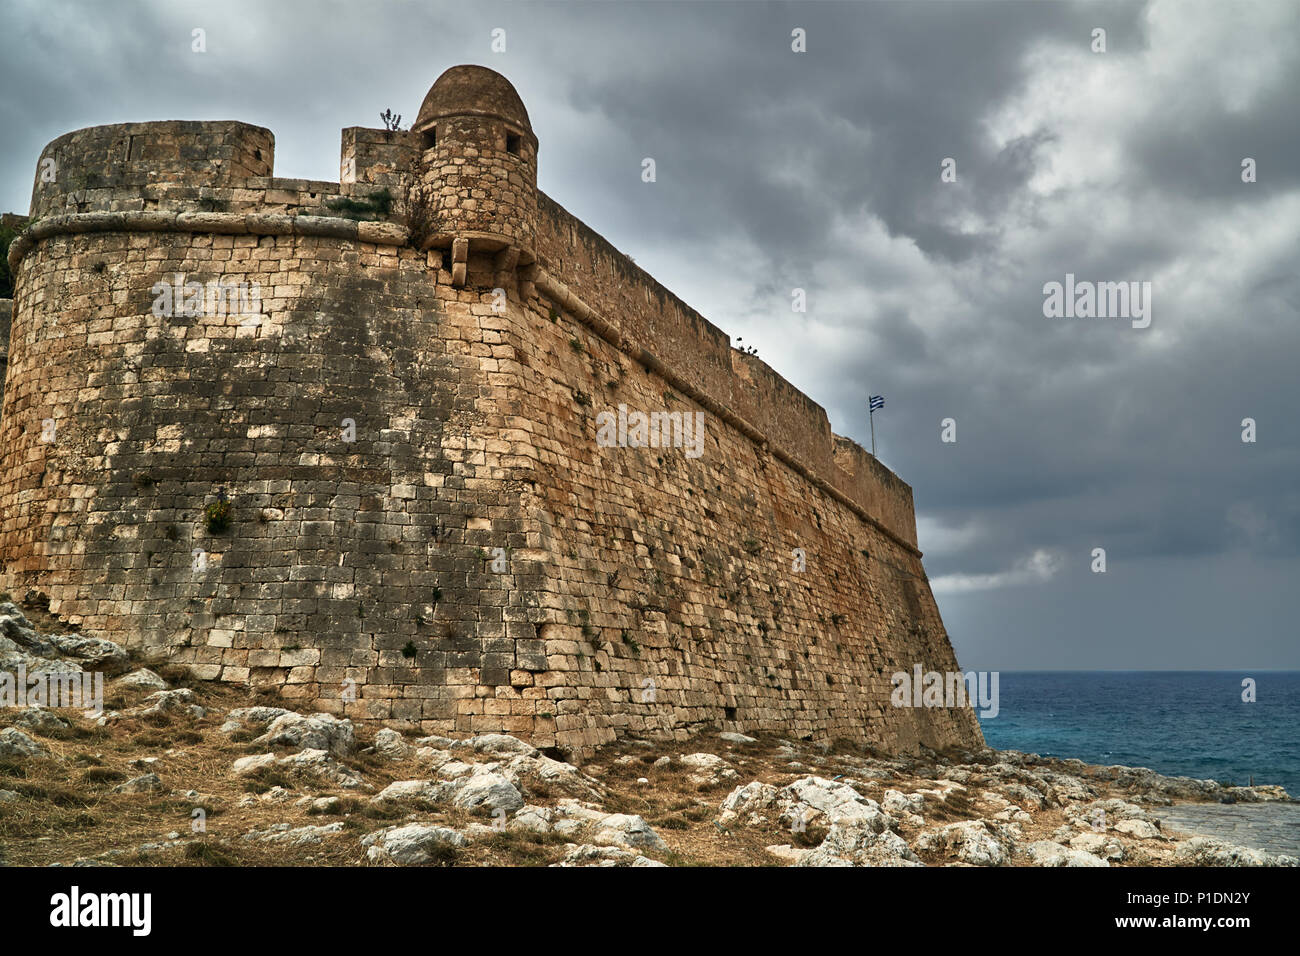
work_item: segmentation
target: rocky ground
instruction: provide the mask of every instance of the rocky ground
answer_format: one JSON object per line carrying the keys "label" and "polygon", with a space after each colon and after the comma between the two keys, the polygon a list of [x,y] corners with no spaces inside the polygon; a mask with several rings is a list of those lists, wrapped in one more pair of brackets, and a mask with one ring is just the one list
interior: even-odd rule
{"label": "rocky ground", "polygon": [[81,669],[109,672],[104,715],[91,719],[74,710],[0,709],[0,861],[12,865],[154,865],[921,866],[1297,866],[1294,856],[1176,830],[1168,819],[1194,819],[1219,807],[1295,810],[1281,788],[1166,777],[1141,768],[1105,767],[1009,751],[883,757],[861,748],[714,732],[685,741],[623,740],[577,767],[507,735],[412,738],[391,729],[362,729],[328,715],[297,713],[242,689],[191,681],[180,670],[133,658],[111,642],[63,634],[41,613],[0,602],[0,670]]}

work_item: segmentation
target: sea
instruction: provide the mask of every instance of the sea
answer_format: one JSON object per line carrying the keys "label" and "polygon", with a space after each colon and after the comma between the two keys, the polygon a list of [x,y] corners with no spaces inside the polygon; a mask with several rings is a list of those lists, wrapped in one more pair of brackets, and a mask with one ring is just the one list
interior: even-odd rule
{"label": "sea", "polygon": [[[1166,775],[1210,779],[1235,785],[1282,785],[1294,799],[1300,799],[1300,671],[1176,671],[1000,671],[999,676],[998,715],[979,719],[988,746],[1102,764],[1146,767]],[[1254,702],[1243,701],[1243,680],[1254,681]]]}

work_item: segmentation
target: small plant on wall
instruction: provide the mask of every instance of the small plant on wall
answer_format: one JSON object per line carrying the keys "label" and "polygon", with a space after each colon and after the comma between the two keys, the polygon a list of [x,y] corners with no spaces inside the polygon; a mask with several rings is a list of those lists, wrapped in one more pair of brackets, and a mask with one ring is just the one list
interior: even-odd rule
{"label": "small plant on wall", "polygon": [[218,534],[228,529],[230,524],[231,504],[227,497],[223,488],[218,488],[218,500],[207,505],[204,510],[206,528],[209,533]]}

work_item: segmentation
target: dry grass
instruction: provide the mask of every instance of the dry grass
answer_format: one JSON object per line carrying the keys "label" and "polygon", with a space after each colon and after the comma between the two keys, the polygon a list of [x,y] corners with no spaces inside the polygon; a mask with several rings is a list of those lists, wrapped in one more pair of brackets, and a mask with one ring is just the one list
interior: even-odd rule
{"label": "dry grass", "polygon": [[[69,710],[56,712],[77,722],[73,728],[44,733],[25,731],[49,748],[51,757],[0,761],[0,789],[16,790],[23,799],[0,805],[0,837],[11,865],[45,865],[121,851],[111,862],[134,866],[356,865],[365,859],[358,837],[409,818],[459,829],[492,820],[450,808],[421,811],[371,805],[368,791],[360,793],[309,785],[276,767],[237,779],[229,771],[237,758],[266,749],[250,743],[256,733],[223,734],[218,729],[228,709],[249,705],[248,693],[222,685],[198,684],[195,688],[209,712],[203,719],[171,714],[121,719],[99,729]],[[600,754],[590,767],[606,789],[605,811],[643,815],[671,848],[663,860],[678,865],[780,865],[763,847],[774,841],[772,833],[721,830],[715,823],[719,803],[736,781],[701,788],[675,758],[691,750],[677,743],[629,747],[636,760],[630,767],[612,763],[623,749]],[[567,840],[556,835],[506,832],[473,841],[469,847],[443,853],[437,864],[544,866],[562,859]],[[343,761],[378,790],[396,780],[426,778],[429,773],[413,759],[394,761],[364,751]],[[318,826],[342,820],[343,833],[325,837],[322,843],[295,848],[242,840],[243,834],[281,823]],[[711,748],[742,770],[742,780],[759,779],[782,785],[799,775],[771,768],[768,759],[775,745],[770,742],[733,751]],[[147,772],[158,773],[169,793],[113,794],[114,786]],[[293,791],[293,799],[240,807],[241,797],[266,794],[277,786]],[[340,803],[328,810],[294,804],[300,796],[337,796]],[[115,691],[117,709],[138,705],[148,691]],[[551,804],[557,796],[533,786],[526,795],[531,803]],[[181,841],[171,848],[139,851],[141,844],[165,843],[169,832],[180,833]],[[206,833],[191,832],[192,812],[200,807],[206,815]],[[651,766],[662,755],[674,758],[672,767]],[[197,799],[182,795],[197,790]]]}
{"label": "dry grass", "polygon": [[[396,762],[365,751],[343,761],[375,788],[357,793],[303,781],[276,767],[239,779],[230,773],[235,759],[267,749],[251,742],[261,731],[220,732],[228,709],[277,701],[226,685],[191,681],[182,671],[154,663],[174,687],[191,687],[208,711],[203,719],[180,713],[131,717],[98,728],[74,712],[57,711],[74,722],[72,728],[26,732],[49,749],[50,757],[0,760],[0,788],[16,791],[20,799],[0,804],[0,849],[9,865],[65,863],[117,851],[111,862],[135,866],[357,865],[366,862],[360,836],[411,819],[464,830],[473,823],[491,824],[490,818],[446,807],[420,812],[372,805],[367,798],[393,781],[430,777],[414,757]],[[719,804],[732,788],[757,780],[780,787],[810,773],[830,779],[853,775],[873,753],[844,741],[828,748],[800,747],[797,769],[777,738],[763,737],[753,744],[727,744],[711,734],[688,742],[622,742],[600,750],[583,768],[605,787],[604,811],[642,815],[668,845],[667,853],[646,853],[672,865],[779,866],[787,863],[764,848],[772,844],[814,847],[825,835],[824,825],[814,820],[802,834],[776,826],[723,828],[718,822]],[[566,839],[552,834],[504,832],[475,838],[468,847],[441,851],[434,866],[546,866],[564,857]],[[977,803],[978,777],[972,777],[970,789],[954,789],[942,799],[926,794],[926,826],[991,816],[992,808]],[[342,821],[343,829],[315,844],[296,847],[243,840],[243,834],[280,824],[320,826]],[[933,788],[945,769],[937,765],[883,780],[857,778],[856,785],[864,795],[880,801],[886,788],[905,792]],[[697,783],[678,757],[698,750],[718,754],[739,772],[737,778],[712,785]],[[1024,828],[1024,842],[1046,838],[1065,821],[1061,809],[1043,809]],[[164,782],[164,793],[113,793],[122,782],[155,771]],[[126,710],[139,704],[149,691],[108,688],[108,709]],[[552,805],[560,795],[534,783],[525,794],[529,803]],[[278,786],[293,792],[290,800],[239,805],[246,797],[265,795]],[[337,796],[339,803],[328,810],[295,803],[302,797]],[[194,810],[205,814],[206,832],[191,831]],[[164,848],[141,849],[143,844],[164,843],[172,831],[181,837]],[[909,843],[919,829],[904,821],[899,831]],[[13,712],[0,711],[0,727],[9,725]],[[939,865],[953,861],[939,854],[925,860]],[[662,757],[672,758],[669,766],[653,766]],[[46,631],[58,626],[36,621]]]}

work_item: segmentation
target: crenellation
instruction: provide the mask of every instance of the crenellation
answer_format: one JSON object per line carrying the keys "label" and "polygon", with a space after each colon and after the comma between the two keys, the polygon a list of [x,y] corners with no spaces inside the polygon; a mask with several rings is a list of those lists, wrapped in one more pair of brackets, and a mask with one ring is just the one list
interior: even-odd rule
{"label": "crenellation", "polygon": [[118,211],[122,204],[150,200],[143,190],[166,193],[168,186],[212,187],[236,185],[250,178],[270,176],[274,153],[274,137],[270,130],[235,121],[170,121],[108,125],[78,130],[59,137],[46,146],[38,162],[34,182],[31,216],[42,217],[72,212]]}

